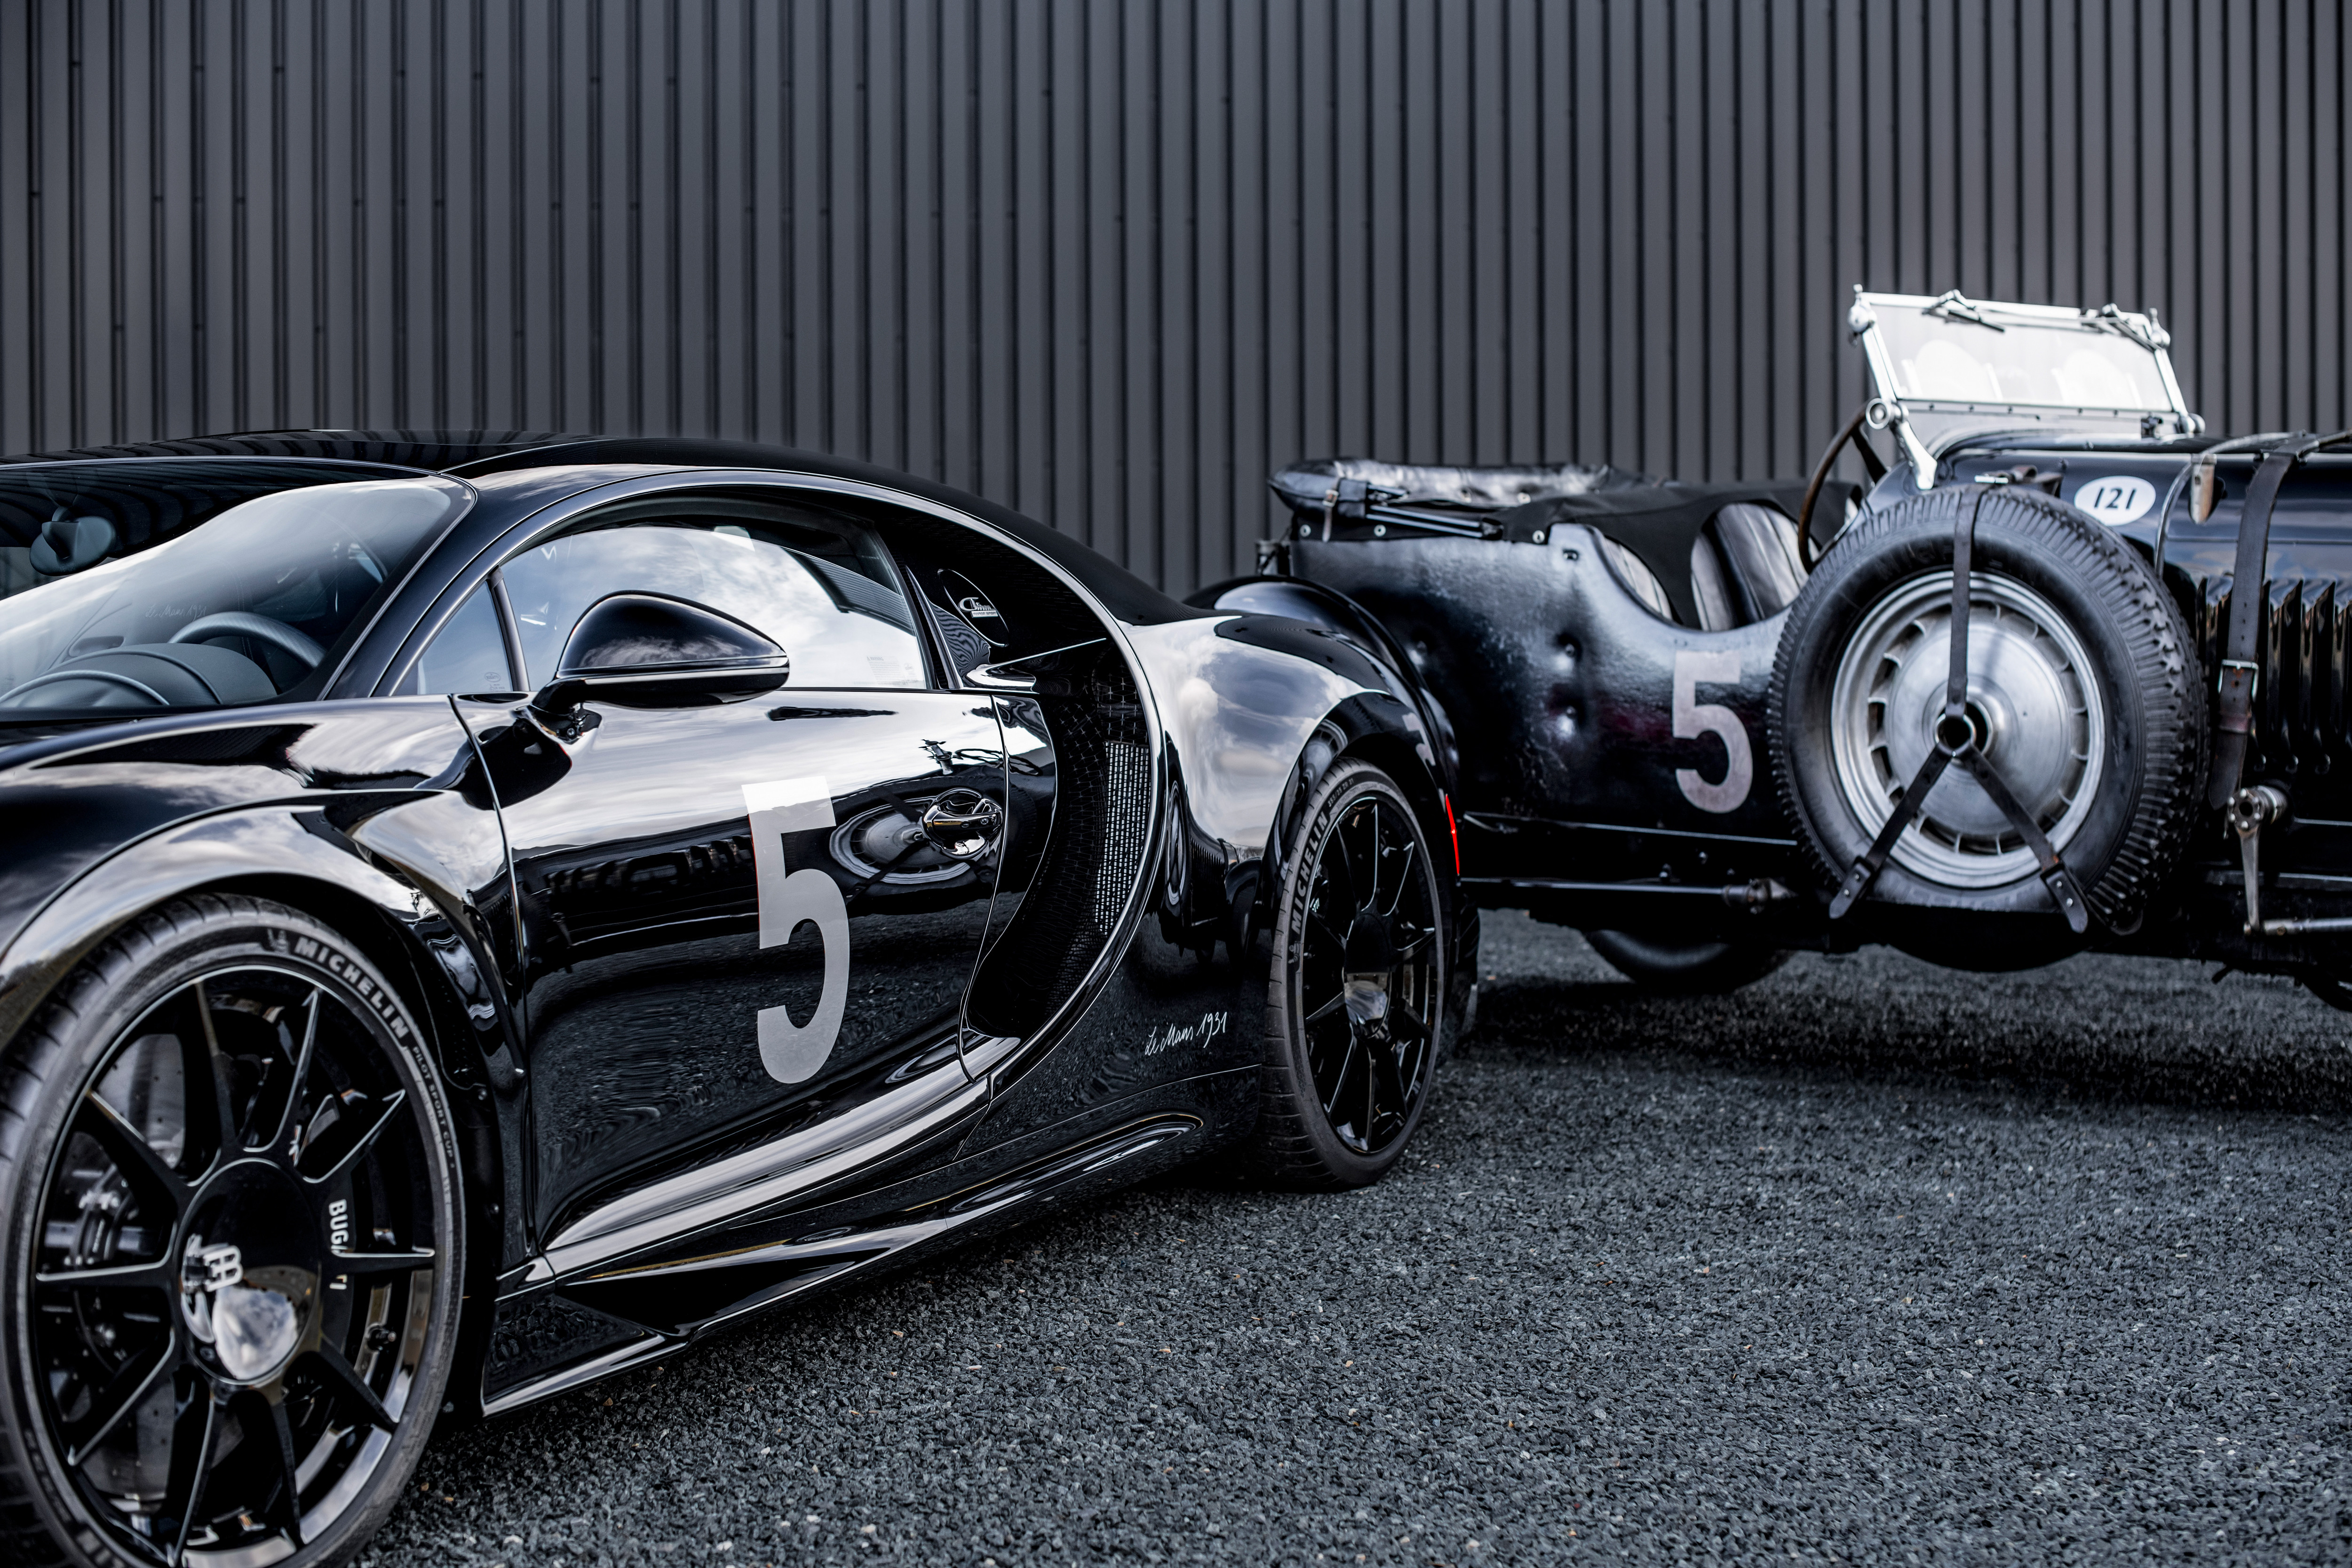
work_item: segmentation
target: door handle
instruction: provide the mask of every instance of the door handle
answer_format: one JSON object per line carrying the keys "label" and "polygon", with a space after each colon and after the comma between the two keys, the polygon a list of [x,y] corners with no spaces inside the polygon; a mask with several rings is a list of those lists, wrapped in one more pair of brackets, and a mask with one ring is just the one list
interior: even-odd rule
{"label": "door handle", "polygon": [[941,794],[922,812],[919,827],[925,838],[936,852],[961,862],[982,858],[996,846],[1003,833],[1005,813],[1001,802],[970,789],[956,789]]}

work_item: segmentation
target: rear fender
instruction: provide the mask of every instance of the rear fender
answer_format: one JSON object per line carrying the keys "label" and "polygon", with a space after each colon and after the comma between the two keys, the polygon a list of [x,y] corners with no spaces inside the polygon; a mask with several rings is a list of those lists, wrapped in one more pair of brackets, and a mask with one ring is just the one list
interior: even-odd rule
{"label": "rear fender", "polygon": [[1451,1039],[1468,1028],[1473,1015],[1479,915],[1459,889],[1459,837],[1451,798],[1443,786],[1420,713],[1388,693],[1355,696],[1333,707],[1301,750],[1284,794],[1264,862],[1254,919],[1270,929],[1288,854],[1317,788],[1335,765],[1348,758],[1370,762],[1388,773],[1412,805],[1431,852],[1438,858],[1440,891],[1452,931],[1447,1005]]}
{"label": "rear fender", "polygon": [[1423,668],[1423,651],[1407,646],[1365,608],[1335,588],[1302,578],[1261,576],[1232,580],[1202,589],[1188,601],[1203,607],[1253,615],[1280,616],[1313,626],[1362,654],[1381,674],[1376,684],[1415,709],[1422,717],[1439,777],[1450,784],[1459,766],[1458,744],[1449,712],[1431,686]]}

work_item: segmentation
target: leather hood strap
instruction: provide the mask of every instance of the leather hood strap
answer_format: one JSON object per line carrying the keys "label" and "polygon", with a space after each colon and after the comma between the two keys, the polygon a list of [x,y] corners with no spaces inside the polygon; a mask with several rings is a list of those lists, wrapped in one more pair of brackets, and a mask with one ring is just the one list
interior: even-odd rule
{"label": "leather hood strap", "polygon": [[2218,708],[2208,800],[2216,809],[2226,805],[2238,788],[2249,745],[2259,671],[2258,658],[2263,613],[2266,602],[2268,542],[2274,504],[2286,475],[2304,455],[2322,444],[2320,436],[2303,436],[2266,450],[2252,478],[2241,515],[2227,622],[2217,683]]}

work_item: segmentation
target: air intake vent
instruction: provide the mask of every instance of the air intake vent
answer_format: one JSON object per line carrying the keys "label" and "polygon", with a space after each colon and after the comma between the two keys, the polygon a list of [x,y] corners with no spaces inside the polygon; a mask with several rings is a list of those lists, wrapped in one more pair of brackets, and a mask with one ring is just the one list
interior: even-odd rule
{"label": "air intake vent", "polygon": [[1078,988],[1110,939],[1143,863],[1150,808],[1150,754],[1136,691],[1117,656],[1105,648],[1091,669],[1071,680],[1071,695],[1038,697],[1054,746],[1056,794],[1051,841],[1028,893],[1003,937],[993,945],[972,987],[970,1014],[972,1024],[988,1034],[1029,1035]]}

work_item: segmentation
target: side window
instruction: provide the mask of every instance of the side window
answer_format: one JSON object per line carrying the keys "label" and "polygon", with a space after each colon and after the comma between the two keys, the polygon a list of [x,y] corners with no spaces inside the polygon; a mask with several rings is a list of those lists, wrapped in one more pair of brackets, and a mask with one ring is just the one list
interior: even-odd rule
{"label": "side window", "polygon": [[524,685],[533,688],[552,677],[566,639],[583,613],[598,600],[619,591],[653,591],[705,605],[755,628],[782,646],[791,660],[791,686],[805,688],[921,687],[926,682],[916,623],[889,557],[870,528],[854,519],[792,504],[730,497],[668,497],[628,503],[510,558],[499,570],[522,643]]}
{"label": "side window", "polygon": [[486,582],[476,590],[439,630],[397,689],[397,695],[457,695],[522,690],[509,668],[506,643],[489,587]]}

